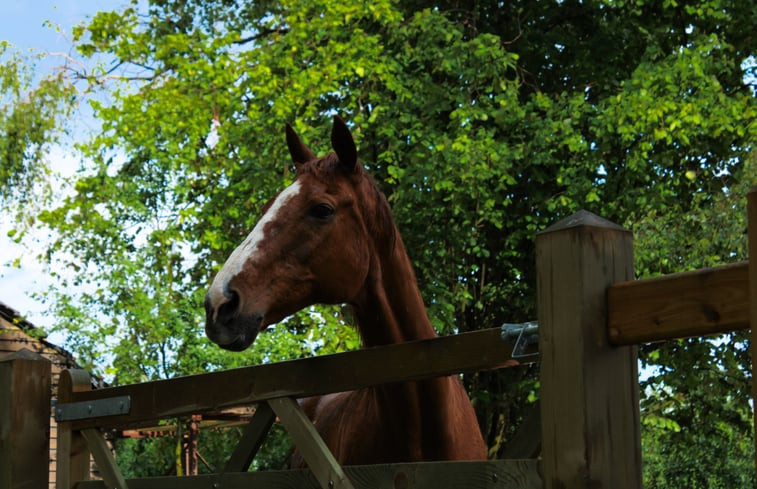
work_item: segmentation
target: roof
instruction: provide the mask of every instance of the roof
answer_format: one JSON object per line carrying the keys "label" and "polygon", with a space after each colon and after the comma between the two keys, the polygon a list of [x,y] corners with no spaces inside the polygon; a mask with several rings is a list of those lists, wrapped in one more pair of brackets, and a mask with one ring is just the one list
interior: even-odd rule
{"label": "roof", "polygon": [[[0,300],[0,319],[4,320],[8,323],[17,327],[25,333],[33,337],[38,341],[46,348],[63,358],[65,365],[75,368],[81,368],[75,361],[73,355],[62,347],[49,342],[45,339],[44,335],[40,335],[41,331],[39,328],[27,320],[17,311],[4,303]],[[0,322],[1,327],[2,321]]]}

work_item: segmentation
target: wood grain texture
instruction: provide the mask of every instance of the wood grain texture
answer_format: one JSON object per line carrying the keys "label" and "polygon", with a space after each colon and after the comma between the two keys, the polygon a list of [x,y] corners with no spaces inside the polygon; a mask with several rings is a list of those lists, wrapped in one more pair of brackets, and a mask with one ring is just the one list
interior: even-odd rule
{"label": "wood grain texture", "polygon": [[[32,324],[25,320],[15,311],[9,307],[0,305],[0,357],[24,349],[28,349],[50,361],[52,374],[51,381],[52,392],[57,392],[58,377],[62,369],[71,367],[76,364],[70,353],[44,340],[28,335],[36,329]],[[57,444],[57,424],[51,416],[50,425],[50,439],[49,468],[48,479],[50,480],[49,489],[54,489],[56,477],[55,473]],[[0,487],[4,487],[1,483]]]}
{"label": "wood grain texture", "polygon": [[[90,458],[85,439],[79,431],[72,429],[72,422],[60,422],[58,426],[58,449],[56,455],[56,489],[72,489],[80,481],[88,479],[90,470],[89,466]],[[61,371],[58,386],[58,403],[73,402],[74,395],[91,389],[90,376],[86,371],[75,369]]]}
{"label": "wood grain texture", "polygon": [[[749,264],[748,273],[749,289],[749,317],[752,324],[757,324],[757,187],[753,187],[749,193],[747,199],[748,225],[748,242]],[[757,327],[753,327],[750,333],[751,343],[750,350],[752,361],[752,382],[753,411],[757,406],[753,405],[757,400],[757,382],[755,374],[757,374]],[[757,467],[757,443],[755,449],[755,463]],[[757,430],[757,416],[754,416],[755,430]]]}
{"label": "wood grain texture", "polygon": [[[268,401],[268,403],[284,425],[295,446],[302,455],[310,470],[323,489],[354,489],[353,485],[323,440],[313,424],[294,399],[290,398],[280,398]],[[370,444],[370,439],[365,441]]]}
{"label": "wood grain texture", "polygon": [[269,404],[265,402],[258,404],[252,419],[246,427],[242,436],[225,466],[223,472],[246,472],[249,468],[252,462],[275,420],[275,415]]}
{"label": "wood grain texture", "polygon": [[632,237],[630,233],[589,213],[581,212],[540,233],[536,240],[539,346],[541,357],[540,392],[542,435],[542,467],[545,489],[587,489],[591,488],[636,489],[641,488],[641,460],[637,358],[637,347],[612,347],[608,341],[606,327],[606,291],[609,284],[633,278]]}
{"label": "wood grain texture", "polygon": [[89,450],[92,454],[99,470],[99,473],[109,489],[128,489],[128,485],[123,477],[103,436],[99,431],[93,428],[89,428],[81,431],[82,436],[85,438]]}
{"label": "wood grain texture", "polygon": [[[429,462],[410,464],[396,464],[365,466],[348,466],[343,469],[357,489],[542,489],[537,460],[496,460],[476,462]],[[216,487],[227,489],[246,489],[252,487],[260,487],[268,489],[321,489],[317,481],[309,470],[292,470],[288,471],[273,471],[187,477],[162,477],[128,480],[130,489],[164,489],[180,487],[184,489],[210,489]],[[78,484],[77,489],[106,489],[103,481],[89,481]]]}
{"label": "wood grain texture", "polygon": [[499,327],[486,330],[299,360],[262,365],[159,381],[73,393],[68,403],[126,395],[131,395],[131,412],[127,415],[87,419],[72,422],[74,429],[93,427],[126,427],[143,425],[163,418],[194,414],[281,397],[293,397],[298,398],[352,390],[379,384],[423,379],[463,372],[485,370],[522,364],[510,357],[514,343],[502,340]]}
{"label": "wood grain texture", "polygon": [[36,487],[45,488],[48,483],[48,463],[49,449],[51,362],[36,354],[24,349],[3,357],[0,361],[0,488],[19,489]]}
{"label": "wood grain texture", "polygon": [[630,281],[612,285],[608,290],[608,331],[611,342],[616,345],[634,344],[721,333],[750,327],[749,275],[749,262],[736,264],[675,274],[643,280]]}

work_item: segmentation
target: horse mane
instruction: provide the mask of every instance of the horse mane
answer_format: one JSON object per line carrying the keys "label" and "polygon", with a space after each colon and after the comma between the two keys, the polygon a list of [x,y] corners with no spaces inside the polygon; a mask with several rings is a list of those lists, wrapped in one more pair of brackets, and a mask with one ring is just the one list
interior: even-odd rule
{"label": "horse mane", "polygon": [[390,253],[394,251],[397,241],[398,233],[390,206],[385,196],[381,191],[372,176],[367,172],[359,161],[349,175],[339,163],[339,159],[335,153],[329,153],[323,157],[298,166],[296,175],[307,174],[312,174],[322,180],[328,180],[340,175],[352,179],[356,185],[365,186],[367,191],[361,193],[370,199],[360,199],[359,205],[366,220],[366,225],[373,230],[377,237],[377,243],[381,252]]}

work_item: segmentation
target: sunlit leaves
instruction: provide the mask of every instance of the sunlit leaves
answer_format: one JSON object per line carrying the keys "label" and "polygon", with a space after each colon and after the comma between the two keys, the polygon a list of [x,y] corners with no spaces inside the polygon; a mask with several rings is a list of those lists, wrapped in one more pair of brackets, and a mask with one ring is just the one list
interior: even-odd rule
{"label": "sunlit leaves", "polygon": [[35,79],[34,65],[44,59],[43,55],[29,53],[22,54],[6,41],[0,40],[0,199],[6,203],[15,202],[28,205],[32,198],[33,186],[42,180],[49,171],[45,156],[51,145],[59,140],[65,128],[64,121],[74,105],[75,90],[60,72],[45,75],[40,79]]}

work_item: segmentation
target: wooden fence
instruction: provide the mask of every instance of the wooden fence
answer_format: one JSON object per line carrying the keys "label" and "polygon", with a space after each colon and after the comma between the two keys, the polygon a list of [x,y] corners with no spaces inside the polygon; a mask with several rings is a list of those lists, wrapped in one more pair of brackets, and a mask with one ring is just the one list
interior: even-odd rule
{"label": "wooden fence", "polygon": [[[0,301],[0,357],[9,361],[22,358],[35,359],[47,364],[51,371],[50,380],[51,395],[56,398],[58,378],[61,371],[68,368],[79,368],[76,364],[72,355],[65,350],[39,337],[37,328],[31,323],[27,321],[16,311]],[[55,461],[57,453],[57,424],[54,419],[48,394],[47,409],[50,420],[49,427],[49,465],[48,474],[44,474],[34,470],[35,481],[40,477],[51,481],[48,489],[54,489],[55,479]],[[95,384],[101,384],[100,379],[93,379]],[[30,484],[30,487],[43,487],[36,484]],[[6,392],[0,389],[0,397]],[[8,487],[0,482],[0,488]],[[0,460],[9,460],[1,455]],[[12,403],[15,398],[8,396]],[[0,469],[0,473],[9,473]]]}
{"label": "wooden fence", "polygon": [[[59,407],[66,407],[69,418],[59,423],[57,488],[239,488],[243,487],[400,488],[613,488],[641,488],[641,462],[637,344],[748,328],[757,318],[757,261],[634,282],[631,233],[584,210],[538,234],[536,241],[540,369],[541,454],[539,459],[450,462],[339,467],[294,399],[385,383],[415,380],[456,373],[515,366],[524,361],[511,358],[513,344],[496,329],[288,362],[91,391],[87,375],[81,371],[66,371],[60,379]],[[256,402],[259,407],[226,464],[213,475],[176,478],[169,477],[124,481],[100,433],[105,429],[143,426],[162,418],[188,415]],[[275,418],[279,418],[307,462],[310,470],[246,473],[254,456]],[[749,256],[757,256],[757,190],[749,194]],[[85,481],[90,451],[98,462],[104,481]]]}

